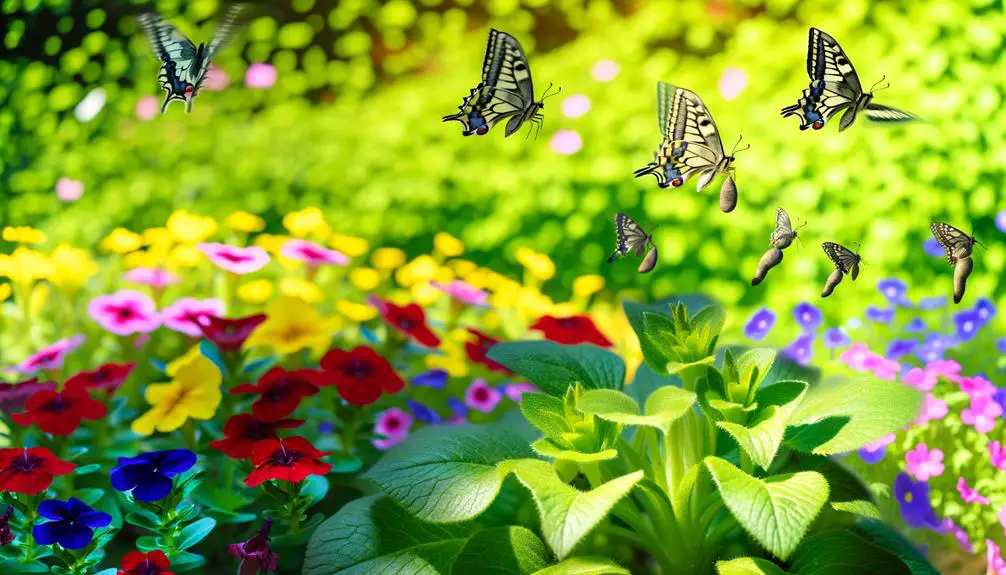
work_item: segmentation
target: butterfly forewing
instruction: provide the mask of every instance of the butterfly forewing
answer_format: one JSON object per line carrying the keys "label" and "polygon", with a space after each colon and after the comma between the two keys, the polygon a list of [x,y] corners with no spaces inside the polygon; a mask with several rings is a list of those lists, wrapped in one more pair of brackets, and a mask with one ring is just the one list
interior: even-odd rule
{"label": "butterfly forewing", "polygon": [[810,28],[807,66],[808,74],[811,80],[824,82],[840,93],[853,100],[862,92],[860,81],[853,65],[835,39],[826,33],[816,28]]}
{"label": "butterfly forewing", "polygon": [[773,245],[777,245],[781,248],[788,247],[792,240],[795,236],[790,219],[787,213],[783,208],[779,207],[776,211],[776,226],[770,238]]}
{"label": "butterfly forewing", "polygon": [[916,120],[919,118],[911,113],[885,106],[871,103],[866,106],[864,111],[867,118],[872,121],[885,123],[904,122]]}
{"label": "butterfly forewing", "polygon": [[860,256],[845,247],[833,242],[824,242],[822,247],[827,256],[831,259],[837,268],[846,274],[850,273],[860,261]]}
{"label": "butterfly forewing", "polygon": [[642,254],[649,239],[648,236],[632,218],[620,212],[615,215],[616,249],[621,256],[626,256],[632,251],[638,256]]}
{"label": "butterfly forewing", "polygon": [[930,227],[934,237],[947,253],[948,260],[951,265],[955,264],[957,260],[970,256],[973,248],[974,238],[953,226],[942,222],[933,222]]}
{"label": "butterfly forewing", "polygon": [[[662,82],[658,87],[658,107],[666,105],[666,121],[661,121],[665,126],[665,141],[661,153],[667,157],[672,165],[680,171],[685,180],[695,174],[714,169],[724,157],[722,143],[714,120],[702,101],[694,92]],[[667,94],[671,94],[669,106]]]}

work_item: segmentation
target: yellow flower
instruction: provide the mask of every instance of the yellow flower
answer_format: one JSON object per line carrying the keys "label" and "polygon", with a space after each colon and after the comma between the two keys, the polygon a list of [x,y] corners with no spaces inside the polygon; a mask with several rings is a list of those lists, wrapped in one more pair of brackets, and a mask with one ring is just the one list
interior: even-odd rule
{"label": "yellow flower", "polygon": [[195,215],[183,210],[176,210],[168,219],[166,225],[172,236],[180,243],[195,244],[203,241],[211,236],[216,232],[217,224],[213,218]]}
{"label": "yellow flower", "polygon": [[592,274],[577,277],[573,283],[573,291],[576,296],[582,298],[588,297],[603,289],[605,282],[603,276]]}
{"label": "yellow flower", "polygon": [[537,317],[547,313],[552,306],[552,300],[536,289],[528,287],[522,287],[517,294],[516,306],[528,315],[532,317]]}
{"label": "yellow flower", "polygon": [[125,266],[130,269],[142,267],[159,267],[164,261],[163,255],[147,250],[143,250],[126,254],[123,259]]}
{"label": "yellow flower", "polygon": [[339,329],[341,322],[337,317],[323,317],[311,306],[300,298],[282,297],[266,309],[267,320],[257,328],[248,341],[248,346],[267,346],[284,355],[293,353],[306,348],[311,349],[318,354],[330,345],[332,334]]}
{"label": "yellow flower", "polygon": [[451,377],[464,377],[468,375],[469,371],[469,366],[465,355],[449,354],[447,355],[429,355],[425,356],[425,362],[428,369],[441,369],[448,372]]}
{"label": "yellow flower", "polygon": [[87,251],[64,243],[57,246],[50,256],[53,266],[53,272],[49,279],[58,289],[68,293],[73,292],[80,288],[87,280],[98,272],[98,264],[91,259]]}
{"label": "yellow flower", "polygon": [[17,247],[12,254],[0,254],[0,277],[6,277],[19,284],[27,286],[38,280],[49,278],[53,272],[53,265],[47,256],[38,251],[22,247]]}
{"label": "yellow flower", "polygon": [[282,247],[290,238],[286,236],[282,236],[270,234],[262,234],[255,237],[254,245],[261,247],[270,254],[277,255],[280,253]]}
{"label": "yellow flower", "polygon": [[444,293],[439,290],[429,283],[415,283],[410,289],[413,301],[422,307],[428,306],[437,300]]}
{"label": "yellow flower", "polygon": [[553,277],[555,273],[555,265],[547,255],[535,252],[526,247],[518,248],[516,255],[517,259],[531,274],[535,278],[540,281],[545,281]]}
{"label": "yellow flower", "polygon": [[348,236],[339,234],[334,234],[329,239],[329,245],[334,249],[350,257],[357,257],[361,256],[367,252],[369,248],[369,243],[366,239],[352,236]]}
{"label": "yellow flower", "polygon": [[284,216],[282,221],[285,228],[294,236],[300,238],[304,238],[313,234],[325,239],[331,232],[329,225],[325,222],[324,217],[320,209],[316,207],[309,207],[299,211],[292,212]]}
{"label": "yellow flower", "polygon": [[546,313],[554,317],[566,317],[576,315],[582,312],[580,307],[569,302],[564,302],[560,303],[556,303],[550,306]]}
{"label": "yellow flower", "polygon": [[189,418],[207,420],[213,417],[222,399],[221,386],[222,378],[220,372],[212,362],[200,354],[180,367],[170,383],[148,385],[145,391],[145,399],[153,407],[132,423],[131,430],[140,435],[151,435],[154,431],[171,432],[181,427]]}
{"label": "yellow flower", "polygon": [[433,280],[439,282],[443,284],[447,284],[451,282],[455,279],[455,274],[451,268],[445,267],[440,267],[434,275]]}
{"label": "yellow flower", "polygon": [[349,278],[352,284],[359,289],[363,291],[369,291],[374,289],[380,284],[380,274],[375,270],[371,268],[357,268],[350,271]]}
{"label": "yellow flower", "polygon": [[308,303],[316,303],[324,300],[324,295],[318,286],[306,280],[299,278],[284,278],[280,284],[280,291],[283,295],[301,299]]}
{"label": "yellow flower", "polygon": [[36,317],[41,314],[49,295],[50,290],[48,285],[43,283],[36,285],[32,288],[29,303],[29,313],[31,317]]}
{"label": "yellow flower", "polygon": [[235,231],[250,233],[261,231],[265,227],[265,223],[263,219],[255,215],[245,211],[236,211],[227,216],[224,222],[226,226]]}
{"label": "yellow flower", "polygon": [[438,253],[447,257],[454,257],[460,255],[464,252],[464,245],[462,241],[445,232],[438,232],[434,238],[434,248]]}
{"label": "yellow flower", "polygon": [[8,226],[3,229],[2,234],[3,240],[13,243],[26,244],[31,244],[44,243],[47,239],[45,233],[40,230],[31,227],[25,226],[12,227]]}
{"label": "yellow flower", "polygon": [[194,345],[183,355],[168,363],[165,367],[165,373],[170,377],[175,377],[180,369],[180,368],[201,356],[200,345]]}
{"label": "yellow flower", "polygon": [[375,268],[382,270],[388,270],[397,268],[405,263],[406,255],[402,250],[395,248],[379,248],[372,253],[371,260]]}
{"label": "yellow flower", "polygon": [[147,229],[142,232],[143,242],[148,246],[158,246],[165,250],[174,243],[175,239],[171,232],[166,227],[156,227]]}
{"label": "yellow flower", "polygon": [[168,263],[171,267],[178,268],[190,268],[198,266],[205,256],[200,250],[193,245],[188,245],[182,244],[174,247],[168,256]]}
{"label": "yellow flower", "polygon": [[242,284],[238,287],[237,294],[238,298],[247,303],[256,304],[260,304],[269,300],[272,296],[274,292],[274,286],[270,281],[263,279],[257,279]]}
{"label": "yellow flower", "polygon": [[425,283],[434,278],[439,268],[437,262],[429,255],[424,254],[416,258],[404,266],[400,267],[395,273],[395,277],[398,283],[404,287],[410,287],[417,283]]}
{"label": "yellow flower", "polygon": [[345,317],[358,323],[368,321],[376,317],[378,312],[376,308],[368,304],[352,302],[345,300],[341,300],[335,303],[337,311]]}
{"label": "yellow flower", "polygon": [[458,277],[465,278],[479,268],[475,263],[468,260],[460,259],[451,259],[446,264]]}
{"label": "yellow flower", "polygon": [[138,234],[124,228],[115,228],[112,232],[103,239],[100,244],[100,249],[105,252],[123,254],[134,251],[143,246],[144,242],[144,238]]}
{"label": "yellow flower", "polygon": [[0,303],[2,303],[8,299],[12,293],[12,289],[11,284],[7,283],[0,283]]}

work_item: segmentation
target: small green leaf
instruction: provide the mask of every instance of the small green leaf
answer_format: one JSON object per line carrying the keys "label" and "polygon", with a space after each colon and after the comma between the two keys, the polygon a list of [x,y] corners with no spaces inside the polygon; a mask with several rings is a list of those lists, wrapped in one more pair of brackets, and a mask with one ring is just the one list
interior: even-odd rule
{"label": "small green leaf", "polygon": [[[115,575],[117,574],[119,570],[115,568],[109,568],[98,572],[94,575]],[[0,564],[0,569],[2,569],[2,564]]]}
{"label": "small green leaf", "polygon": [[671,499],[673,511],[676,517],[683,522],[686,520],[689,500],[703,467],[697,463],[692,465],[682,478],[674,492]]}
{"label": "small green leaf", "polygon": [[579,382],[584,389],[622,389],[625,377],[625,365],[620,357],[609,351],[589,344],[563,345],[548,341],[523,341],[495,344],[487,356],[529,380],[544,392],[557,397],[562,397],[570,386]]}
{"label": "small green leaf", "polygon": [[718,575],[785,575],[786,572],[773,563],[764,559],[747,557],[743,557],[727,561],[718,561],[716,564]]}
{"label": "small green leaf", "polygon": [[867,518],[881,520],[881,515],[875,504],[870,501],[862,500],[855,500],[842,502],[834,501],[830,503],[830,506],[837,511],[847,512],[856,515]]}
{"label": "small green leaf", "polygon": [[585,392],[581,397],[579,408],[584,412],[612,422],[628,425],[643,425],[660,429],[666,434],[673,422],[685,414],[695,402],[695,393],[676,387],[667,386],[659,389],[652,393],[646,403],[645,414],[640,415],[638,406],[633,399],[624,393],[611,390],[594,390]]}
{"label": "small green leaf", "polygon": [[78,467],[74,470],[74,475],[85,475],[93,473],[98,471],[102,468],[100,464],[95,463]]}
{"label": "small green leaf", "polygon": [[452,573],[459,575],[476,573],[488,575],[529,575],[549,566],[550,553],[544,543],[529,529],[519,526],[504,526],[478,532],[469,539],[452,566]]}
{"label": "small green leaf", "polygon": [[[767,348],[756,348],[744,352],[737,360],[737,367],[739,378],[739,385],[742,389],[746,397],[750,397],[755,390],[759,390],[762,382],[774,363],[777,354],[776,350]],[[732,389],[731,396],[738,400],[743,398],[734,397]]]}
{"label": "small green leaf", "polygon": [[722,307],[712,304],[703,308],[692,316],[691,322],[693,331],[708,331],[711,336],[716,336],[721,332],[726,319],[726,314]]}
{"label": "small green leaf", "polygon": [[646,401],[651,393],[662,387],[669,386],[681,387],[681,381],[677,376],[660,375],[656,373],[644,362],[637,368],[633,382],[623,390],[636,401],[637,405],[645,405]]}
{"label": "small green leaf", "polygon": [[46,573],[51,571],[48,566],[40,561],[31,563],[21,563],[17,561],[9,560],[0,561],[0,573]]}
{"label": "small green leaf", "polygon": [[711,355],[690,363],[681,363],[673,360],[668,362],[665,366],[666,372],[671,375],[679,373],[684,370],[691,367],[714,364],[715,356]]}
{"label": "small green leaf", "polygon": [[609,460],[617,457],[618,453],[616,449],[607,449],[599,452],[587,453],[563,448],[546,438],[541,438],[531,445],[532,449],[541,456],[561,460],[577,462],[589,462]]}
{"label": "small green leaf", "polygon": [[319,476],[315,475],[308,478],[304,483],[299,493],[300,496],[310,498],[312,506],[317,504],[323,500],[327,494],[329,489],[329,481],[323,476]]}
{"label": "small green leaf", "polygon": [[205,517],[190,524],[183,529],[177,540],[177,548],[183,550],[188,549],[197,544],[209,535],[216,526],[216,519]]}
{"label": "small green leaf", "polygon": [[572,557],[536,572],[532,575],[631,575],[630,571],[620,566],[610,559],[598,557],[583,556],[581,557]]}
{"label": "small green leaf", "polygon": [[171,557],[170,558],[172,571],[179,573],[188,571],[199,568],[206,564],[206,559],[201,555],[187,551],[183,551]]}
{"label": "small green leaf", "polygon": [[749,426],[745,426],[721,420],[716,424],[734,438],[751,460],[766,471],[777,453],[785,432],[785,413],[777,406],[772,406],[761,411],[756,418]]}
{"label": "small green leaf", "polygon": [[125,517],[126,522],[151,532],[157,532],[160,527],[160,522],[155,515],[147,511],[141,510],[136,510],[138,511],[128,513]]}
{"label": "small green leaf", "polygon": [[881,573],[885,575],[911,575],[911,569],[896,555],[847,529],[822,533],[809,537],[795,552],[791,566],[791,571],[800,575],[875,575]]}
{"label": "small green leaf", "polygon": [[520,409],[526,420],[548,437],[553,438],[559,437],[563,433],[571,431],[564,415],[564,405],[563,400],[548,394],[539,392],[531,392],[521,395]]}
{"label": "small green leaf", "polygon": [[829,486],[824,477],[819,473],[808,471],[759,479],[751,476],[724,460],[714,457],[706,457],[705,464],[712,474],[727,507],[734,517],[751,536],[773,554],[785,561],[797,547],[810,525],[828,500]]}
{"label": "small green leaf", "polygon": [[780,381],[770,386],[759,388],[754,397],[754,401],[763,409],[773,405],[779,407],[787,424],[793,412],[799,405],[806,393],[809,386],[806,382],[798,381]]}
{"label": "small green leaf", "polygon": [[846,425],[852,420],[845,416],[832,416],[812,423],[788,427],[784,439],[784,443],[791,448],[807,453],[813,453],[815,449],[833,440]]}

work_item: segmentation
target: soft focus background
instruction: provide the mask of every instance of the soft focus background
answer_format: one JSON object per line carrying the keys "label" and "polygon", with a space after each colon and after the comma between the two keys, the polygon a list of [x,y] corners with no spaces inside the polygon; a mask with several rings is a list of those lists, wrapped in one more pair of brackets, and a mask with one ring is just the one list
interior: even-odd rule
{"label": "soft focus background", "polygon": [[[336,233],[367,237],[375,245],[400,246],[411,256],[430,251],[433,235],[442,229],[465,241],[468,258],[503,272],[519,270],[517,249],[524,246],[551,255],[558,272],[544,289],[565,293],[581,273],[602,273],[609,287],[653,298],[698,290],[745,311],[766,304],[782,308],[817,295],[830,268],[819,242],[861,243],[866,266],[859,282],[845,281],[823,307],[829,319],[883,299],[875,289],[878,279],[897,276],[913,286],[913,295],[950,294],[952,273],[944,260],[923,248],[931,219],[943,219],[975,233],[989,250],[978,250],[968,296],[1001,299],[1006,289],[1005,123],[1001,121],[1006,71],[1003,2],[995,0],[814,1],[402,0],[294,0],[259,3],[249,27],[218,57],[216,70],[188,116],[177,103],[161,116],[157,63],[133,15],[154,8],[196,41],[210,39],[220,7],[216,0],[138,2],[4,0],[0,100],[0,224],[40,226],[53,244],[95,245],[118,225],[136,229],[160,225],[177,208],[219,219],[239,208],[265,217],[268,232],[281,231],[281,213],[320,206]],[[634,180],[631,172],[647,163],[659,142],[654,84],[668,80],[702,95],[729,147],[741,133],[752,148],[737,157],[740,204],[733,214],[720,213],[714,189],[697,195],[693,182],[678,190],[659,190],[652,178]],[[518,36],[528,53],[538,94],[552,81],[563,91],[546,102],[544,127],[538,140],[501,134],[463,138],[458,123],[440,123],[476,83],[489,25]],[[877,101],[914,112],[926,122],[896,126],[857,125],[839,135],[836,122],[821,131],[799,132],[796,120],[778,115],[806,86],[806,39],[808,26],[819,26],[840,41],[867,87],[885,75],[892,85]],[[658,229],[661,264],[648,277],[635,274],[635,263],[603,264],[613,244],[612,215],[620,209]],[[758,289],[748,285],[780,205],[809,224],[783,262]]]}

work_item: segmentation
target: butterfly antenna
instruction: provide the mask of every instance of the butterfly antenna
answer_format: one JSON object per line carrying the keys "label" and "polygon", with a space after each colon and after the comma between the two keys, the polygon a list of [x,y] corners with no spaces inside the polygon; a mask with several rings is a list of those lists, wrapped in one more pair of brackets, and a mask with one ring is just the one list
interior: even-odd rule
{"label": "butterfly antenna", "polygon": [[543,94],[542,101],[549,97],[558,95],[561,91],[561,87],[558,87],[555,93],[550,94],[550,91],[554,84],[550,82],[549,86],[547,88]]}
{"label": "butterfly antenna", "polygon": [[889,88],[890,84],[889,83],[883,87],[877,88],[877,86],[885,81],[887,75],[883,75],[881,79],[872,86],[870,91],[871,93]]}
{"label": "butterfly antenna", "polygon": [[733,148],[730,155],[732,156],[736,154],[735,153],[743,151],[750,149],[750,145],[749,145],[742,149],[738,149],[738,147],[741,141],[742,141],[743,135],[741,134],[738,139]]}

